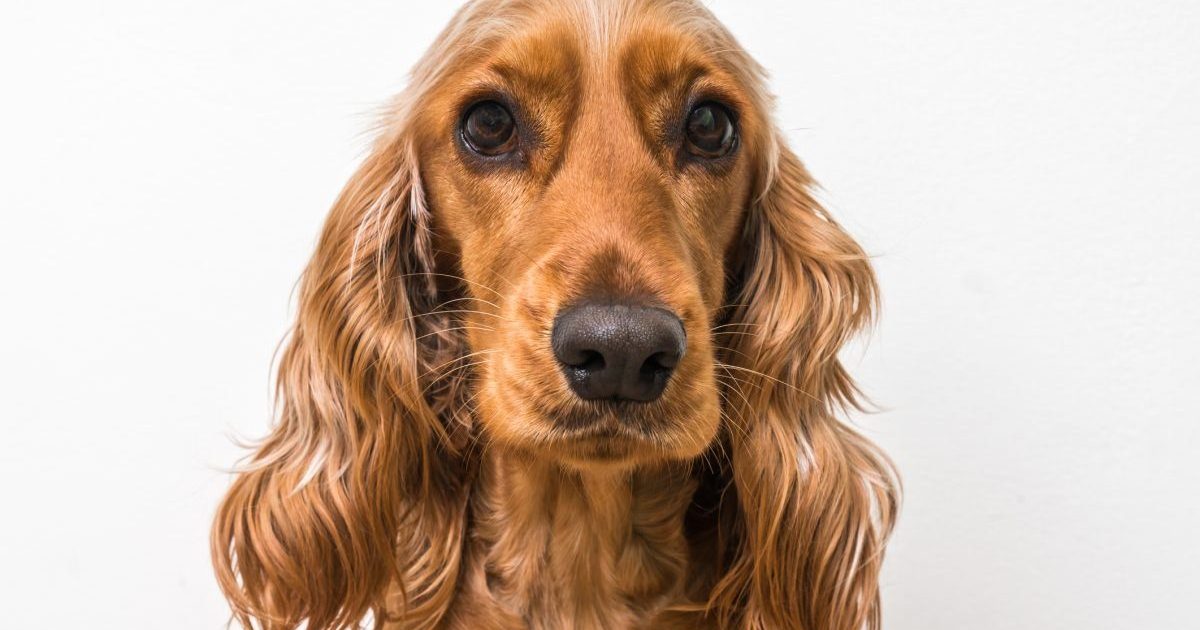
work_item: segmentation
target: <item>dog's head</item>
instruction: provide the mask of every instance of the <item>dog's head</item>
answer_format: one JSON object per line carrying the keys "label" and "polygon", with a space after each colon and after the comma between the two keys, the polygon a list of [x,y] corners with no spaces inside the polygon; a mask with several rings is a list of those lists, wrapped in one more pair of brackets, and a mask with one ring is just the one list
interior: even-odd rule
{"label": "dog's head", "polygon": [[692,1],[486,0],[464,7],[417,67],[409,89],[388,112],[379,140],[336,204],[305,276],[297,325],[280,367],[281,422],[227,498],[214,537],[218,573],[240,614],[322,626],[346,622],[375,605],[386,581],[417,582],[426,590],[409,599],[415,610],[443,611],[453,586],[406,574],[404,555],[386,554],[402,521],[418,532],[411,555],[451,554],[469,461],[484,448],[510,449],[577,468],[626,468],[722,452],[721,476],[734,485],[739,509],[732,555],[707,604],[719,614],[777,625],[799,618],[810,628],[848,628],[877,616],[875,576],[895,501],[889,468],[872,446],[832,419],[836,407],[854,403],[855,389],[836,357],[841,344],[870,317],[876,286],[861,248],[811,199],[809,177],[772,124],[761,69],[705,9]]}
{"label": "dog's head", "polygon": [[747,215],[774,143],[751,67],[735,56],[713,54],[714,42],[678,21],[678,13],[653,7],[612,21],[599,3],[553,3],[504,25],[503,37],[484,37],[451,61],[442,81],[434,81],[413,113],[408,132],[430,218],[431,244],[453,266],[435,266],[437,272],[458,275],[463,301],[454,303],[477,365],[476,418],[489,440],[582,465],[629,464],[648,459],[696,457],[714,440],[720,422],[719,367],[713,328],[730,316],[726,293]]}

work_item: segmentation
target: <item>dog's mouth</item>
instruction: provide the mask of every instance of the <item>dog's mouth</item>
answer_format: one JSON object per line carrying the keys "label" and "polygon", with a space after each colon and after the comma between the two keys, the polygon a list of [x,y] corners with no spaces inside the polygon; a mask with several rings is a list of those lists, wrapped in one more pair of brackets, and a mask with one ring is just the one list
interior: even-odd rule
{"label": "dog's mouth", "polygon": [[571,405],[567,407],[544,411],[547,417],[552,418],[557,429],[565,437],[581,438],[596,437],[612,437],[649,438],[653,435],[654,425],[661,423],[662,409],[648,410],[647,405],[625,401],[606,401]]}
{"label": "dog's mouth", "polygon": [[[719,401],[710,384],[695,381],[697,371],[703,379],[704,371],[693,366],[672,380],[661,398],[651,401],[602,399],[586,400],[553,382],[522,383],[511,378],[511,374],[494,373],[482,383],[479,418],[490,439],[521,451],[581,466],[602,465],[626,466],[651,461],[684,459],[700,455],[715,436],[720,418]],[[549,377],[559,376],[551,371]]]}

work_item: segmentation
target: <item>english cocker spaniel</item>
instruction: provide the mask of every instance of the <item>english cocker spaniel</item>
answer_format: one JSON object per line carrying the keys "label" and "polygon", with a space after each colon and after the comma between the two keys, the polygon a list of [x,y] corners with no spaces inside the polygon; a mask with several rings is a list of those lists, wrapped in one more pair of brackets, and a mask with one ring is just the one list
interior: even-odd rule
{"label": "english cocker spaniel", "polygon": [[279,422],[244,464],[219,508],[211,538],[216,574],[239,622],[249,627],[318,629],[351,627],[480,629],[771,628],[854,630],[880,627],[878,574],[898,505],[898,479],[884,454],[836,417],[862,398],[837,356],[841,345],[872,317],[877,291],[869,261],[855,241],[813,200],[810,177],[772,122],[763,71],[699,2],[688,0],[475,0],[463,7],[416,67],[407,89],[389,109],[374,148],[336,201],[302,281],[298,314],[278,373]]}

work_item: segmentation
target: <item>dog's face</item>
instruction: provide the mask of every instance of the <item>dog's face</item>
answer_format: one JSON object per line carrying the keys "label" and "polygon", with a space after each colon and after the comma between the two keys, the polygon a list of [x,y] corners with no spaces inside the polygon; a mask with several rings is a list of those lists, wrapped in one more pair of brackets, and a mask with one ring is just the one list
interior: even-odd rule
{"label": "dog's face", "polygon": [[741,84],[692,35],[649,13],[619,32],[580,32],[580,20],[558,15],[549,4],[547,10],[484,54],[470,56],[425,102],[415,126],[428,205],[433,214],[438,248],[459,265],[470,299],[461,309],[477,370],[476,415],[489,439],[550,455],[575,465],[618,465],[699,455],[715,437],[721,417],[712,329],[723,310],[727,266],[753,186],[752,157],[764,125]]}

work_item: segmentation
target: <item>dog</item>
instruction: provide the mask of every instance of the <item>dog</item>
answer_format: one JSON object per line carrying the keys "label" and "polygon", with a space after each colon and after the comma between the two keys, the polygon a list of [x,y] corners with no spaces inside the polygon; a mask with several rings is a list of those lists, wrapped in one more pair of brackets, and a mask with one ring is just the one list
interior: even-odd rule
{"label": "dog", "polygon": [[211,540],[216,576],[239,624],[269,628],[436,628],[794,628],[808,630],[880,628],[879,570],[900,502],[898,476],[882,451],[838,419],[864,399],[838,358],[839,347],[873,318],[879,296],[869,260],[860,247],[813,198],[813,180],[772,122],[764,71],[701,3],[686,0],[473,0],[463,7],[417,65],[405,92],[389,105],[373,149],[337,199],[301,281],[297,319],[279,361],[277,424],[244,462],[217,512]]}

